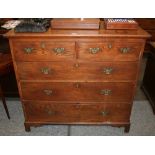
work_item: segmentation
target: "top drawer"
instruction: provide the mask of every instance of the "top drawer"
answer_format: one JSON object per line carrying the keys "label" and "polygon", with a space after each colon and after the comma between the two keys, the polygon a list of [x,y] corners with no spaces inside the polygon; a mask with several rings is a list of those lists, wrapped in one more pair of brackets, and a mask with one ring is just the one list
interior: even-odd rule
{"label": "top drawer", "polygon": [[140,55],[140,54],[143,50],[143,48],[144,42],[135,40],[136,41],[116,40],[118,39],[111,41],[106,41],[102,43],[101,42],[99,43],[83,42],[79,42],[78,45],[78,58],[82,60],[99,61],[136,61],[139,59]]}
{"label": "top drawer", "polygon": [[53,42],[49,40],[50,41],[41,41],[35,40],[37,41],[31,40],[15,40],[17,41],[13,41],[13,50],[14,56],[16,61],[56,61],[69,60],[75,58],[75,42]]}

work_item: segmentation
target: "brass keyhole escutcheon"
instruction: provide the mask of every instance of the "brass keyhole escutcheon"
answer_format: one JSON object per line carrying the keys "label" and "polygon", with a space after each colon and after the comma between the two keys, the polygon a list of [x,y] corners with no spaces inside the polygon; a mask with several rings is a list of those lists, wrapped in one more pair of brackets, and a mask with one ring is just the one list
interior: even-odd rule
{"label": "brass keyhole escutcheon", "polygon": [[112,44],[108,44],[108,48],[111,49],[112,49]]}
{"label": "brass keyhole escutcheon", "polygon": [[44,49],[45,49],[45,43],[43,42],[41,42],[41,48]]}
{"label": "brass keyhole escutcheon", "polygon": [[106,116],[110,113],[107,111],[102,111],[101,114],[102,116]]}
{"label": "brass keyhole escutcheon", "polygon": [[73,65],[75,66],[73,67],[78,68],[79,66],[79,64],[77,63]]}
{"label": "brass keyhole escutcheon", "polygon": [[76,104],[75,108],[78,109],[82,106],[78,103],[79,104]]}
{"label": "brass keyhole escutcheon", "polygon": [[80,86],[79,82],[78,84],[77,82],[75,85],[76,88],[79,88]]}

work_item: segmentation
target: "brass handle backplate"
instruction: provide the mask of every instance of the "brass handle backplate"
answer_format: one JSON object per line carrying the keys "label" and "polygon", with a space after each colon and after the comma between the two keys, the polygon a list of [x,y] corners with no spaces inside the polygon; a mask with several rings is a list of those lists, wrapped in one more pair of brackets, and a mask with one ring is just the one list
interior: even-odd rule
{"label": "brass handle backplate", "polygon": [[28,54],[33,53],[31,52],[35,49],[31,47],[26,47],[28,48],[24,48],[24,52]]}
{"label": "brass handle backplate", "polygon": [[100,91],[100,94],[103,95],[109,95],[113,92],[109,89],[104,89]]}
{"label": "brass handle backplate", "polygon": [[89,48],[89,50],[91,54],[95,54],[99,52],[100,51],[102,50],[98,47],[96,48]]}
{"label": "brass handle backplate", "polygon": [[73,65],[75,66],[74,67],[78,68],[79,66],[79,64],[77,63]]}
{"label": "brass handle backplate", "polygon": [[48,89],[46,89],[42,91],[44,92],[44,93],[49,96],[52,95],[53,91]]}
{"label": "brass handle backplate", "polygon": [[108,75],[112,73],[113,69],[114,68],[108,67],[107,67],[103,69],[103,72]]}
{"label": "brass handle backplate", "polygon": [[54,54],[60,54],[64,53],[65,49],[66,48],[55,48],[52,50],[56,53]]}
{"label": "brass handle backplate", "polygon": [[122,47],[124,48],[120,48],[121,53],[126,54],[124,53],[129,53],[131,50],[131,48],[127,47]]}
{"label": "brass handle backplate", "polygon": [[42,67],[44,68],[41,68],[41,72],[46,75],[47,75],[51,72],[50,68],[46,67]]}

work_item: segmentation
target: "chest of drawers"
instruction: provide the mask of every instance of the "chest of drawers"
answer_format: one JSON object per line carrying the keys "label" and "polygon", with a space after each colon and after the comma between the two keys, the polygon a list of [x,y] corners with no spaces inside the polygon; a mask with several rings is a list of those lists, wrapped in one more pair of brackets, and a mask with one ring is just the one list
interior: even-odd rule
{"label": "chest of drawers", "polygon": [[129,131],[130,123],[130,117],[133,99],[134,96],[140,63],[145,44],[145,41],[150,35],[140,28],[136,30],[129,31],[125,30],[69,30],[50,30],[45,33],[15,33],[12,31],[5,35],[9,38],[15,71],[19,89],[25,117],[25,127],[26,131],[30,131],[30,126],[36,126],[46,124],[96,124],[116,126],[120,127],[124,125],[126,133]]}

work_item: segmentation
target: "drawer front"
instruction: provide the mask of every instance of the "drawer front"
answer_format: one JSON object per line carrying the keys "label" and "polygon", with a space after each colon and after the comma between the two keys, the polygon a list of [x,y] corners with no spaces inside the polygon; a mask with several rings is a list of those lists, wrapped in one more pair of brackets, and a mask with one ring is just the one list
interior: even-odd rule
{"label": "drawer front", "polygon": [[76,123],[80,124],[87,123],[98,123],[96,122],[103,123],[123,122],[127,122],[129,121],[130,113],[131,106],[128,104],[124,104],[118,105],[120,104],[115,105],[113,104],[107,107],[103,104],[84,104],[80,105],[76,104],[62,104],[56,103],[58,104],[53,104],[49,102],[26,102],[28,101],[24,102],[24,107],[26,114],[26,119],[30,121],[38,121],[36,120],[43,121],[47,121],[58,123]]}
{"label": "drawer front", "polygon": [[32,63],[27,62],[19,63],[21,62],[17,63],[17,69],[19,78],[23,80],[78,80],[85,81],[90,80],[97,81],[101,81],[106,80],[104,81],[121,80],[136,80],[137,71],[138,63],[130,62],[131,63],[122,62],[118,62],[88,63],[76,62],[71,63],[57,62],[53,63],[49,62],[30,62]]}
{"label": "drawer front", "polygon": [[131,105],[129,104],[110,103],[111,104],[102,104],[84,105],[80,105],[80,121],[83,122],[104,122],[108,123],[119,122],[129,122],[131,109]]}
{"label": "drawer front", "polygon": [[26,114],[26,119],[30,121],[31,120],[46,121],[50,121],[63,123],[68,122],[77,122],[79,120],[78,117],[79,112],[76,106],[76,105],[58,104],[53,104],[45,102],[36,102],[32,101],[34,102],[24,102],[24,107]]}
{"label": "drawer front", "polygon": [[13,44],[14,56],[16,61],[56,61],[69,60],[75,58],[75,42],[52,42],[52,40],[50,41],[29,41],[17,41],[17,40],[13,42]]}
{"label": "drawer front", "polygon": [[22,96],[24,100],[36,100],[57,101],[65,101],[86,102],[129,102],[132,100],[134,83],[125,83],[107,82],[103,83],[99,82],[22,82],[21,84]]}
{"label": "drawer front", "polygon": [[143,42],[131,42],[120,40],[121,41],[105,42],[103,44],[95,43],[89,43],[79,42],[78,45],[78,58],[82,60],[95,61],[135,61],[139,60],[140,54],[141,50],[142,52]]}

